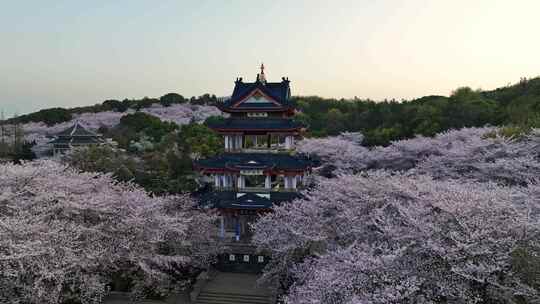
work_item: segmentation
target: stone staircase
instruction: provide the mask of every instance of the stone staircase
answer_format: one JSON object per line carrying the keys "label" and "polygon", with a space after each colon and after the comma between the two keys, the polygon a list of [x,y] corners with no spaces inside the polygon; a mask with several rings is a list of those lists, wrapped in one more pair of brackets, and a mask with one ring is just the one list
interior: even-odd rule
{"label": "stone staircase", "polygon": [[198,295],[195,302],[197,304],[273,304],[270,289],[257,286],[256,281],[259,275],[247,273],[239,273],[217,272],[215,276],[207,282]]}
{"label": "stone staircase", "polygon": [[198,304],[270,304],[270,300],[268,296],[257,295],[239,294],[234,293],[212,292],[207,292],[203,291],[198,297],[195,303]]}

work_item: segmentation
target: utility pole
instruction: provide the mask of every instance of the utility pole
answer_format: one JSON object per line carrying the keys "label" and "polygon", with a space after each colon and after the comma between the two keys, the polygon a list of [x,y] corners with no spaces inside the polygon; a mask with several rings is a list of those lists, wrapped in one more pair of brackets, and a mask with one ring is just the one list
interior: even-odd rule
{"label": "utility pole", "polygon": [[13,125],[13,153],[14,155],[18,155],[22,150],[22,146],[24,141],[22,129],[18,120],[18,114],[14,114]]}
{"label": "utility pole", "polygon": [[3,108],[0,112],[0,157],[4,157],[7,152],[7,148],[5,138],[5,118]]}

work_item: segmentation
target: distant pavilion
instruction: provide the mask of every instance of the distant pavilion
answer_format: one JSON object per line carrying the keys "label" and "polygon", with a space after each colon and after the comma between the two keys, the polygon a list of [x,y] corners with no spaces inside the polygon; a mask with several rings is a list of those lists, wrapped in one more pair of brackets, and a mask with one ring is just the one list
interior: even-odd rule
{"label": "distant pavilion", "polygon": [[106,142],[101,138],[101,135],[94,133],[90,131],[85,128],[77,121],[74,125],[66,129],[55,135],[55,139],[48,143],[52,145],[52,147],[54,156],[64,153],[69,150],[76,147],[83,147],[99,145]]}

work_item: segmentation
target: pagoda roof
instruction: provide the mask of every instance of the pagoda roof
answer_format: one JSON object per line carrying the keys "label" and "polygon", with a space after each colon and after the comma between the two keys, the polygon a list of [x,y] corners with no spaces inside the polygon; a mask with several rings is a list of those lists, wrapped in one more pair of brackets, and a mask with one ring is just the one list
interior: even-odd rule
{"label": "pagoda roof", "polygon": [[82,126],[79,122],[74,122],[76,123],[72,126],[56,134],[56,136],[61,137],[80,137],[78,136],[87,137],[99,137],[99,135],[90,131],[89,131]]}
{"label": "pagoda roof", "polygon": [[234,191],[213,191],[202,194],[199,198],[200,206],[204,207],[228,209],[269,209],[275,205],[279,205],[284,202],[288,202],[301,197],[301,194],[297,192],[269,192],[261,193]]}
{"label": "pagoda roof", "polygon": [[288,118],[271,118],[267,117],[261,118],[239,118],[231,117],[226,119],[209,123],[208,126],[217,131],[277,131],[275,132],[284,131],[297,131],[306,127],[301,123]]}
{"label": "pagoda roof", "polygon": [[[288,79],[283,78],[281,82],[268,82],[260,80],[258,76],[256,81],[252,83],[244,83],[241,78],[240,78],[235,81],[235,86],[231,98],[219,105],[221,110],[227,112],[239,112],[252,110],[265,111],[287,111],[293,108],[293,106],[290,100],[290,88]],[[260,102],[245,102],[252,96],[265,98]]]}
{"label": "pagoda roof", "polygon": [[48,143],[56,145],[54,146],[63,147],[61,146],[69,147],[69,145],[74,145],[97,144],[104,142],[99,135],[90,131],[86,129],[80,124],[77,121],[74,125],[56,134],[56,138]]}
{"label": "pagoda roof", "polygon": [[195,167],[201,170],[216,170],[229,171],[252,170],[267,170],[290,171],[304,171],[310,169],[312,166],[312,161],[306,156],[302,154],[292,155],[284,153],[225,153],[215,157],[199,160],[195,162]]}

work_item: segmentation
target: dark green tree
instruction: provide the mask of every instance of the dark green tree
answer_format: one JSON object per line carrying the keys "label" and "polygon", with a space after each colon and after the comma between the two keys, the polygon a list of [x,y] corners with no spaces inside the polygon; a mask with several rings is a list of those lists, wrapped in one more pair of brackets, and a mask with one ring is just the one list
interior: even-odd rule
{"label": "dark green tree", "polygon": [[128,105],[125,103],[121,102],[118,100],[107,100],[102,103],[102,107],[101,110],[104,111],[109,111],[124,112],[128,109]]}
{"label": "dark green tree", "polygon": [[179,104],[184,103],[187,101],[182,95],[175,93],[169,93],[160,97],[160,104],[164,106],[169,106],[173,104]]}

